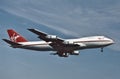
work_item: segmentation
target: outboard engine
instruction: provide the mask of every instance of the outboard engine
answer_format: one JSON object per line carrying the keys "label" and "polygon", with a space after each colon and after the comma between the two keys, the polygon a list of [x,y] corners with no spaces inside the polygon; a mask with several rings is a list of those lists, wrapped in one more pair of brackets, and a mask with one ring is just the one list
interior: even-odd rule
{"label": "outboard engine", "polygon": [[78,51],[74,51],[70,54],[73,55],[79,55],[80,52]]}
{"label": "outboard engine", "polygon": [[55,35],[47,35],[46,38],[49,39],[57,39],[57,36]]}

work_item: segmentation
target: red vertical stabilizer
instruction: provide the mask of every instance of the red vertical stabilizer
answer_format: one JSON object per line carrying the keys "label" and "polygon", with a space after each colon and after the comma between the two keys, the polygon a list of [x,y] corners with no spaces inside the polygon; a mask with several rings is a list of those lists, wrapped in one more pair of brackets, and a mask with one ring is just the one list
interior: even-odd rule
{"label": "red vertical stabilizer", "polygon": [[7,31],[11,41],[13,42],[17,42],[15,43],[20,42],[27,42],[27,40],[19,34],[12,29],[8,29]]}

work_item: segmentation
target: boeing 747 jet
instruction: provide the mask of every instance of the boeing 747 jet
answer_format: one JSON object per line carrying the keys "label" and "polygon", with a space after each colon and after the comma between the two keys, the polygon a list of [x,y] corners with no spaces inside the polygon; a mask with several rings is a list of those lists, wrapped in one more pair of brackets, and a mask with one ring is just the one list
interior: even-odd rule
{"label": "boeing 747 jet", "polygon": [[115,42],[111,39],[104,36],[93,36],[80,38],[72,39],[63,39],[55,35],[49,35],[46,33],[40,31],[36,29],[27,29],[30,31],[36,34],[37,36],[38,34],[38,38],[44,40],[42,41],[29,41],[27,40],[22,36],[16,32],[12,29],[9,29],[7,30],[10,40],[6,39],[2,39],[9,44],[10,44],[11,47],[15,48],[19,48],[32,50],[39,51],[56,51],[56,53],[52,53],[52,55],[57,55],[61,57],[68,57],[70,55],[79,55],[80,52],[78,51],[84,49],[97,48],[101,48],[101,52],[103,52],[103,48],[110,45],[114,43]]}

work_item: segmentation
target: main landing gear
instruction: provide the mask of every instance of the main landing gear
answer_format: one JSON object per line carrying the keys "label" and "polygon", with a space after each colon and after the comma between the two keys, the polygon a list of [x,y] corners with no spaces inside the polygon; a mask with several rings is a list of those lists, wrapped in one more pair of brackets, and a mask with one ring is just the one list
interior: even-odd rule
{"label": "main landing gear", "polygon": [[58,52],[56,53],[50,53],[50,55],[58,55],[60,57],[68,57],[69,55],[69,53],[62,53]]}

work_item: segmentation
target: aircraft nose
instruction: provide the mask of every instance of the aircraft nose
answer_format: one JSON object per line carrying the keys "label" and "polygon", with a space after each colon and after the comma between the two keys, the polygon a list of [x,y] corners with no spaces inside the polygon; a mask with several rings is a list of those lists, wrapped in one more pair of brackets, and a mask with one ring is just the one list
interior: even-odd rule
{"label": "aircraft nose", "polygon": [[110,40],[110,44],[114,44],[115,43],[111,38]]}

